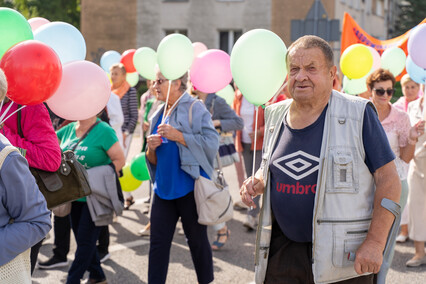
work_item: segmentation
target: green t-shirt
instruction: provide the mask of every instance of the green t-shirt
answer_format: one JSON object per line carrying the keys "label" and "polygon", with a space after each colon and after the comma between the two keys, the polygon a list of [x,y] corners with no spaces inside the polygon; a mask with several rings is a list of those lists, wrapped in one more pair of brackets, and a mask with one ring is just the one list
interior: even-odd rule
{"label": "green t-shirt", "polygon": [[[111,160],[107,154],[107,152],[118,140],[114,130],[105,122],[101,122],[93,128],[90,132],[78,145],[74,152],[77,160],[87,169],[98,166],[111,164]],[[76,122],[72,122],[64,127],[57,131],[57,136],[60,141],[60,147],[62,151],[71,150],[78,141],[80,137],[76,137]],[[80,199],[77,201],[85,201],[85,197],[84,199]]]}

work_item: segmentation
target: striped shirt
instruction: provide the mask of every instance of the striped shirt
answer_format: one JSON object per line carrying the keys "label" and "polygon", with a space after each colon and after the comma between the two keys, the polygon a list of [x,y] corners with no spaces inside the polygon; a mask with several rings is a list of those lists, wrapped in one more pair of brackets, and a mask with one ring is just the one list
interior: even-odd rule
{"label": "striped shirt", "polygon": [[131,135],[134,131],[137,123],[138,117],[138,108],[137,93],[135,88],[131,87],[127,93],[121,98],[121,103],[124,120],[122,127],[122,131],[124,132],[128,131]]}

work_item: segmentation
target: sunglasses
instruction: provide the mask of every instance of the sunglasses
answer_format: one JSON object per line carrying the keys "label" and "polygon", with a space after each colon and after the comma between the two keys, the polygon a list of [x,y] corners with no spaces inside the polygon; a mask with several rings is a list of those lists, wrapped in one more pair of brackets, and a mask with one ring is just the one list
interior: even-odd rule
{"label": "sunglasses", "polygon": [[388,96],[392,96],[395,92],[395,89],[393,88],[385,90],[382,88],[378,89],[373,89],[376,93],[379,96],[383,96],[386,92]]}
{"label": "sunglasses", "polygon": [[159,86],[164,82],[168,80],[165,79],[158,79],[153,81],[153,85],[157,84]]}

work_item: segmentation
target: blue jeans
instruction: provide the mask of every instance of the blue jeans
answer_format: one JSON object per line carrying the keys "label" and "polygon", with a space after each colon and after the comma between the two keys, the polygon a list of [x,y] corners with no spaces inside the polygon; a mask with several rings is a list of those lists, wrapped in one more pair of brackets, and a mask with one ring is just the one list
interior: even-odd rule
{"label": "blue jeans", "polygon": [[89,278],[97,280],[105,279],[105,275],[101,267],[99,257],[96,246],[96,243],[99,237],[101,227],[96,227],[91,218],[87,203],[76,201],[72,203],[71,216],[71,223],[77,244],[77,249],[75,253],[75,258],[68,272],[67,284],[80,284],[80,279],[82,279],[86,271],[89,271]]}
{"label": "blue jeans", "polygon": [[198,216],[193,192],[189,192],[186,196],[172,200],[161,199],[158,195],[154,193],[151,211],[151,228],[148,275],[148,283],[153,284],[160,284],[166,282],[172,240],[174,235],[176,224],[180,216],[190,250],[197,276],[198,282],[202,284],[213,282],[213,266],[212,253],[207,234],[207,226],[198,223]]}

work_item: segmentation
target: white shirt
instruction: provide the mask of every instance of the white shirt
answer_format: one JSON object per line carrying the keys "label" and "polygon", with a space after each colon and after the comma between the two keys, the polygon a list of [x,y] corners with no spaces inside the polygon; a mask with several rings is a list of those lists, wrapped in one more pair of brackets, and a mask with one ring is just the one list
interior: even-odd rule
{"label": "white shirt", "polygon": [[111,126],[115,131],[121,147],[124,149],[123,146],[122,125],[124,121],[124,118],[121,105],[120,98],[115,94],[111,92],[111,95],[109,100],[107,104],[107,109],[109,118],[109,122]]}
{"label": "white shirt", "polygon": [[252,143],[252,139],[250,138],[249,134],[253,132],[254,115],[255,111],[255,106],[246,100],[244,96],[243,95],[242,102],[240,111],[240,115],[244,122],[244,127],[242,131],[242,142],[245,143],[250,144]]}

